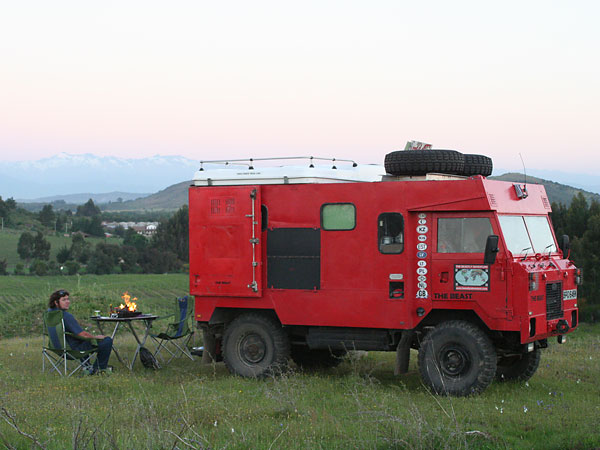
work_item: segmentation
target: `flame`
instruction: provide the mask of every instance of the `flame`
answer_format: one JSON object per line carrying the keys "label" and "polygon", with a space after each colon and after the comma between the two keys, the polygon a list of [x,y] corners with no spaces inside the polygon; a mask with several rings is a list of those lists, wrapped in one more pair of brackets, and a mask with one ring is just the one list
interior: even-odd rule
{"label": "flame", "polygon": [[126,309],[131,312],[135,312],[137,309],[137,305],[136,301],[138,300],[136,296],[130,301],[131,297],[126,290],[121,297],[125,303],[120,305],[118,309],[122,310]]}

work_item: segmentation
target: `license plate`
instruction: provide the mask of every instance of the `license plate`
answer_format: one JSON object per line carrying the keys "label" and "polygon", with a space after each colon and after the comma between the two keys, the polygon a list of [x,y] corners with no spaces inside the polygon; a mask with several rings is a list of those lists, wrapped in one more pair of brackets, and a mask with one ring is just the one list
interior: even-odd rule
{"label": "license plate", "polygon": [[577,289],[572,289],[570,290],[564,290],[563,293],[563,300],[570,300],[577,299]]}

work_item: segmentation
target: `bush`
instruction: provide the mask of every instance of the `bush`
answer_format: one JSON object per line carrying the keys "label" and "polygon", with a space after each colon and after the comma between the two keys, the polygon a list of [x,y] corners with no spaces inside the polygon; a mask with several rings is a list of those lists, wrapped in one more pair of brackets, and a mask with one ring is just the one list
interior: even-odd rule
{"label": "bush", "polygon": [[8,275],[7,268],[7,260],[5,259],[1,259],[0,262],[0,275]]}
{"label": "bush", "polygon": [[71,260],[65,262],[64,267],[65,268],[68,275],[73,275],[77,274],[80,268],[80,266],[78,262]]}
{"label": "bush", "polygon": [[38,276],[42,276],[47,274],[48,270],[47,264],[43,261],[39,260],[35,260],[31,265],[29,269],[30,273]]}
{"label": "bush", "polygon": [[17,263],[15,266],[14,270],[14,274],[17,275],[23,275],[25,274],[24,265],[21,263]]}

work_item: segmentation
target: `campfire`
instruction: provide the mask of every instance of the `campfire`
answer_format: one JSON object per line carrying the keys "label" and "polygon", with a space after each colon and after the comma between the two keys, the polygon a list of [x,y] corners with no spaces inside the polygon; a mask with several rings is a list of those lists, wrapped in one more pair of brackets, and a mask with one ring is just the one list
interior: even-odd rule
{"label": "campfire", "polygon": [[142,314],[137,308],[137,302],[138,300],[136,296],[132,299],[128,292],[124,292],[121,297],[124,303],[121,303],[117,308],[111,308],[111,313],[115,314],[119,317],[134,317]]}

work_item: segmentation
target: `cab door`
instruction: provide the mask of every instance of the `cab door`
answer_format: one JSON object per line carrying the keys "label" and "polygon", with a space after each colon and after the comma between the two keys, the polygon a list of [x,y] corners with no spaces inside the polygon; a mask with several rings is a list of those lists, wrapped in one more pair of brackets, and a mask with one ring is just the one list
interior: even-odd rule
{"label": "cab door", "polygon": [[484,254],[487,237],[492,234],[500,234],[497,225],[491,213],[436,213],[433,218],[433,242],[431,268],[431,279],[432,287],[431,298],[435,308],[464,309],[475,310],[483,318],[506,318],[507,314],[505,274],[501,264],[497,262],[492,266],[484,264]]}
{"label": "cab door", "polygon": [[262,244],[260,240],[261,220],[260,207],[261,203],[260,186],[231,186],[226,187],[191,187],[189,193],[190,259],[190,291],[193,295],[210,296],[260,297],[262,293],[261,266]]}

